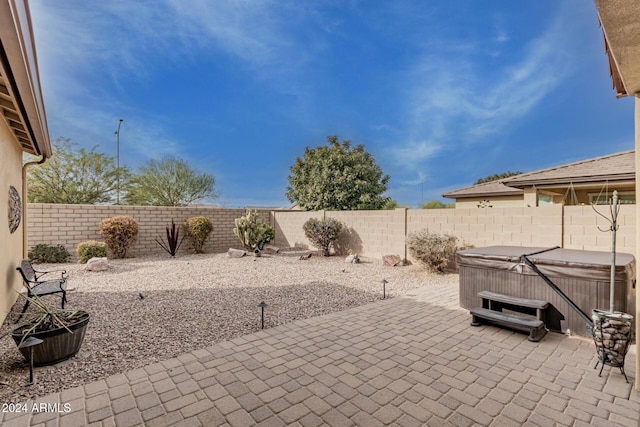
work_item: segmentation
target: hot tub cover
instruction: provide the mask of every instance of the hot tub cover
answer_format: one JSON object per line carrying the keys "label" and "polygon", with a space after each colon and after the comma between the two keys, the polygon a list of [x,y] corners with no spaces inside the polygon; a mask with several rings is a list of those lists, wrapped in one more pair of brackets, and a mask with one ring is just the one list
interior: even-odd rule
{"label": "hot tub cover", "polygon": [[[611,261],[611,252],[577,250],[557,248],[506,246],[490,246],[457,251],[456,258],[459,265],[517,271],[518,273],[536,275],[531,269],[521,262],[521,255],[534,254],[527,257],[541,272],[550,277],[566,277],[610,281]],[[633,255],[625,253],[616,253],[616,262],[615,281],[635,279],[635,260]]]}

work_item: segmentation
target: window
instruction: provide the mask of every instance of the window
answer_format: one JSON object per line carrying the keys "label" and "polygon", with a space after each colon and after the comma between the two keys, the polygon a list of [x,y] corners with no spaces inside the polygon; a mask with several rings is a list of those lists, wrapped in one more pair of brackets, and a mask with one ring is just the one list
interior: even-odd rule
{"label": "window", "polygon": [[[604,194],[596,193],[589,193],[590,204],[601,205],[609,205],[611,202],[612,194],[608,193],[602,193]],[[636,196],[634,192],[630,191],[620,192],[619,191],[618,196],[619,204],[636,204]]]}

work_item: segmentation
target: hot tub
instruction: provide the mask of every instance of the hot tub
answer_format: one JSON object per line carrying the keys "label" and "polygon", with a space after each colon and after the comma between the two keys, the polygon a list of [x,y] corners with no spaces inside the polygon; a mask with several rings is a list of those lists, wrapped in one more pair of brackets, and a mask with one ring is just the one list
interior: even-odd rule
{"label": "hot tub", "polygon": [[[460,271],[459,295],[461,307],[468,309],[482,306],[482,302],[477,293],[484,290],[517,297],[548,301],[552,306],[548,313],[546,326],[549,330],[566,333],[568,329],[574,334],[591,337],[586,321],[539,276],[520,260],[521,255],[535,254],[527,257],[584,312],[588,314],[594,309],[609,309],[611,254],[607,252],[587,251],[555,248],[501,246],[492,246],[458,251],[456,258]],[[635,260],[632,255],[624,253],[616,253],[615,290],[615,310],[635,315]]]}

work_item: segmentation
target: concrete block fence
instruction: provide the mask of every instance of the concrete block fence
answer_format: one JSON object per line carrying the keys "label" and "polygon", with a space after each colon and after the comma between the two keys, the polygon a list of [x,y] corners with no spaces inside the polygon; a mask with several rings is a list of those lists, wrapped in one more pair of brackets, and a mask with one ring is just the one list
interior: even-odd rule
{"label": "concrete block fence", "polygon": [[[497,245],[540,247],[558,246],[570,249],[609,251],[611,243],[611,232],[601,232],[598,228],[608,228],[609,224],[589,206],[572,206],[551,205],[539,207],[507,208],[431,209],[400,209],[381,211],[320,211],[316,212],[278,211],[272,213],[276,229],[276,245],[287,246],[312,247],[302,232],[302,224],[310,217],[331,217],[341,220],[349,230],[338,243],[339,248],[343,251],[378,258],[385,254],[396,254],[411,259],[406,250],[405,240],[407,235],[426,228],[433,232],[455,235],[461,244],[479,247]],[[620,226],[617,235],[617,251],[635,255],[635,223],[636,211],[634,205],[622,205],[618,221]],[[607,207],[599,207],[600,212],[608,213]]]}
{"label": "concrete block fence", "polygon": [[[246,209],[227,209],[211,207],[168,207],[77,205],[61,204],[28,204],[27,222],[28,232],[28,247],[30,248],[39,243],[54,244],[62,244],[75,257],[75,250],[79,242],[90,240],[102,241],[99,231],[100,220],[114,216],[125,215],[131,216],[138,222],[139,228],[138,242],[131,249],[130,254],[136,256],[165,252],[154,239],[162,239],[166,241],[166,226],[170,225],[172,219],[179,226],[186,217],[205,216],[212,220],[214,229],[205,247],[205,252],[225,252],[230,247],[241,248],[241,244],[233,232],[235,218],[245,215]],[[258,210],[258,215],[273,227],[269,210]],[[179,252],[188,250],[188,241],[184,240]]]}
{"label": "concrete block fence", "polygon": [[[494,245],[533,246],[606,251],[610,251],[611,233],[598,230],[610,227],[608,223],[589,206],[572,206],[550,205],[539,207],[507,208],[486,208],[415,210],[402,208],[382,211],[280,211],[258,210],[258,214],[274,228],[276,235],[274,244],[283,247],[291,246],[314,249],[303,233],[302,226],[308,218],[334,217],[344,223],[346,231],[336,245],[340,252],[355,253],[379,259],[383,254],[396,254],[408,258],[405,241],[408,234],[427,228],[433,232],[454,234],[462,244],[478,247]],[[165,227],[173,220],[179,225],[186,217],[205,216],[211,219],[215,228],[205,248],[206,252],[224,252],[230,247],[240,247],[240,243],[233,233],[234,219],[245,214],[246,210],[209,207],[162,207],[29,204],[27,220],[29,248],[39,243],[62,244],[75,256],[75,248],[80,241],[101,240],[97,226],[102,219],[118,215],[131,215],[139,224],[139,240],[130,252],[133,256],[164,252],[154,239],[165,236]],[[618,220],[617,251],[635,254],[635,223],[636,211],[634,205],[622,205]],[[608,207],[599,207],[600,212],[608,214]]]}

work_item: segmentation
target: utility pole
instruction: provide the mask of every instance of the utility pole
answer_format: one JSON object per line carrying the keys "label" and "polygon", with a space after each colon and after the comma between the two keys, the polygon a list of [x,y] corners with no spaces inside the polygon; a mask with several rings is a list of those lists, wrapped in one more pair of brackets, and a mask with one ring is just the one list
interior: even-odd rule
{"label": "utility pole", "polygon": [[120,159],[119,148],[120,132],[120,128],[123,121],[123,119],[119,119],[118,128],[115,132],[117,139],[117,192],[117,200],[116,204],[120,206]]}

